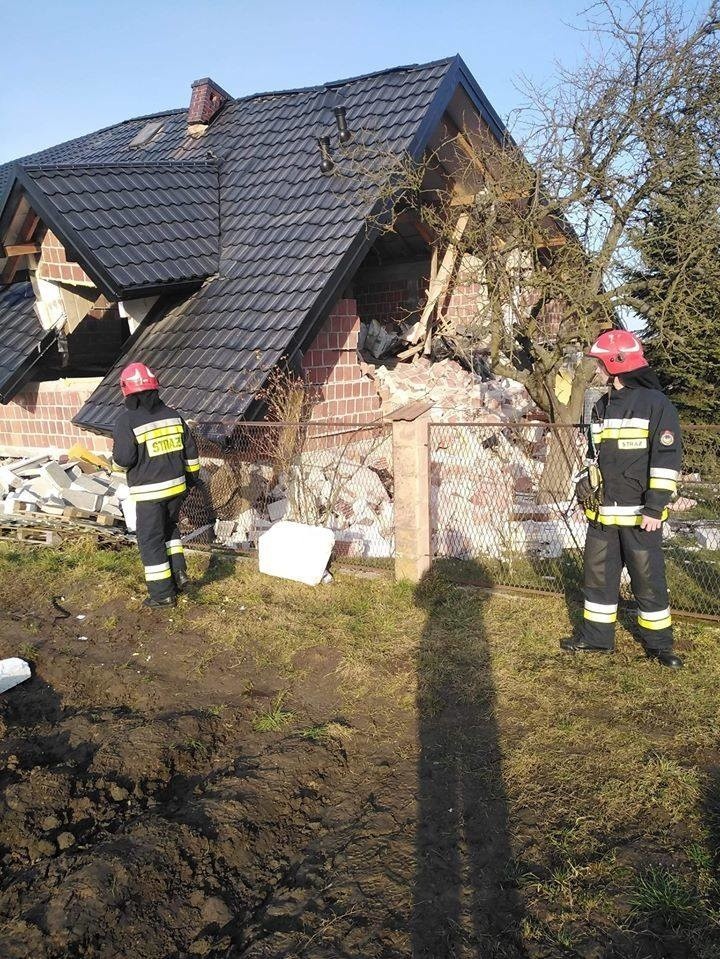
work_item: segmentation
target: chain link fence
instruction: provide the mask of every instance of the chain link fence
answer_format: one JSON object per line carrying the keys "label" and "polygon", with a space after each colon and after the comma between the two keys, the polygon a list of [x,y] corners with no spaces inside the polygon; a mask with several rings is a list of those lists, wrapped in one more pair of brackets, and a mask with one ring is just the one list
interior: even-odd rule
{"label": "chain link fence", "polygon": [[[582,584],[582,558],[587,522],[574,494],[573,474],[583,465],[587,444],[582,428],[531,424],[431,424],[429,442],[431,534],[431,555],[453,578],[482,585],[561,594],[580,599]],[[664,533],[671,604],[676,611],[720,620],[720,426],[687,426],[683,428],[684,448],[683,473]],[[628,580],[623,573],[623,594],[629,599]]]}
{"label": "chain link fence", "polygon": [[194,428],[202,468],[199,485],[191,490],[183,506],[180,524],[184,542],[192,547],[217,546],[242,553],[256,550],[259,536],[275,521],[282,519],[327,526],[336,533],[335,555],[375,564],[394,556],[394,525],[392,447],[391,425],[385,424],[362,426],[339,423],[264,423],[206,424]]}

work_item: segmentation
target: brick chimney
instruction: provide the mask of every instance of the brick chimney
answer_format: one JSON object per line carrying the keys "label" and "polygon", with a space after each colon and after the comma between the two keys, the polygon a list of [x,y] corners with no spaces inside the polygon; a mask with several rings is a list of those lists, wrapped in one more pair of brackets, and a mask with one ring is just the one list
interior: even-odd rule
{"label": "brick chimney", "polygon": [[187,121],[188,125],[188,133],[192,136],[202,136],[208,126],[219,111],[232,97],[209,77],[195,81],[192,85],[192,92]]}

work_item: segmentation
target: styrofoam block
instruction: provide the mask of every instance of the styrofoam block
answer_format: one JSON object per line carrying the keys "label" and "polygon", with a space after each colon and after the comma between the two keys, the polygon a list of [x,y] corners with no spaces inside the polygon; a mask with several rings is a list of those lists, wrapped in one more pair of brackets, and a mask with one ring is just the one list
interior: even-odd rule
{"label": "styrofoam block", "polygon": [[12,515],[14,512],[14,506],[17,501],[18,503],[17,496],[11,493],[7,495],[3,501],[3,513],[6,515]]}
{"label": "styrofoam block", "polygon": [[121,507],[127,528],[129,532],[135,532],[136,528],[136,505],[134,501],[129,498],[126,498],[121,501]]}
{"label": "styrofoam block", "polygon": [[25,660],[15,657],[0,660],[0,693],[3,693],[17,685],[31,678],[31,670],[29,665]]}
{"label": "styrofoam block", "polygon": [[39,501],[40,497],[36,494],[27,486],[23,486],[16,493],[15,497],[18,502],[31,504],[34,505]]}
{"label": "styrofoam block", "polygon": [[321,581],[327,566],[335,541],[334,533],[330,529],[280,520],[259,536],[259,571],[268,575],[289,579],[311,585],[318,585]]}

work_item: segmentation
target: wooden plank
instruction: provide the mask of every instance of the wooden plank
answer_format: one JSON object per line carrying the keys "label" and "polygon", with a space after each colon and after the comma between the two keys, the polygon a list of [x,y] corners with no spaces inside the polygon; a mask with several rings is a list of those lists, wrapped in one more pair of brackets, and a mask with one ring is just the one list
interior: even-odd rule
{"label": "wooden plank", "polygon": [[[432,283],[436,280],[438,268],[438,252],[437,247],[434,247],[431,260],[430,281]],[[423,355],[427,356],[430,355],[432,343],[432,324],[428,322],[427,331],[423,346]]]}
{"label": "wooden plank", "polygon": [[455,225],[451,240],[446,250],[441,263],[433,280],[429,285],[427,301],[417,325],[418,331],[415,340],[424,343],[427,333],[427,329],[433,312],[438,302],[448,288],[457,256],[457,245],[462,237],[469,220],[469,213],[461,213]]}
{"label": "wooden plank", "polygon": [[400,360],[405,360],[421,352],[424,347],[424,338],[423,341],[414,345],[409,348],[402,351],[396,355],[396,358]]}
{"label": "wooden plank", "polygon": [[554,248],[564,246],[567,242],[567,238],[562,235],[551,237],[540,237],[536,238],[535,243],[538,248]]}
{"label": "wooden plank", "polygon": [[15,257],[35,254],[39,254],[41,250],[41,245],[38,243],[22,243],[9,245],[4,247],[4,255],[8,257]]}
{"label": "wooden plank", "polygon": [[428,245],[432,246],[434,242],[434,237],[432,233],[425,224],[424,224],[418,219],[414,219],[413,224],[418,233],[425,241]]}
{"label": "wooden plank", "polygon": [[62,537],[55,531],[48,529],[28,527],[22,527],[11,528],[5,527],[3,529],[6,534],[6,538],[12,538],[24,543],[35,545],[58,546],[62,544]]}

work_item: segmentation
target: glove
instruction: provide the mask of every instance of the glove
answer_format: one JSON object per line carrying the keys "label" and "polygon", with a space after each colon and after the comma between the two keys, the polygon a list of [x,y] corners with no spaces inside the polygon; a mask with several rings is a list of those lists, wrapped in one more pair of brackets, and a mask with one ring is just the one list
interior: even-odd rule
{"label": "glove", "polygon": [[602,477],[599,469],[595,463],[591,463],[575,476],[575,491],[578,501],[584,508],[596,511],[602,503],[603,495],[603,488]]}

